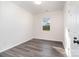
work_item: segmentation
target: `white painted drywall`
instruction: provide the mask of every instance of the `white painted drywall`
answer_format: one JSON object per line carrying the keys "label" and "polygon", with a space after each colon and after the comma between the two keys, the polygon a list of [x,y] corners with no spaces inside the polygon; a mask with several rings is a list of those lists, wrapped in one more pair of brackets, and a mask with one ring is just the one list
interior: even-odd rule
{"label": "white painted drywall", "polygon": [[32,26],[33,28],[33,18],[32,14],[21,8],[15,4],[14,4],[11,2],[0,2],[0,52],[4,51],[5,50],[15,46],[19,44],[29,40],[33,37],[32,33],[33,31],[31,30],[33,30]]}
{"label": "white painted drywall", "polygon": [[[64,39],[64,22],[63,18],[64,14],[63,16],[63,11],[61,10],[62,11],[59,10],[57,11],[47,12],[36,15],[35,16],[35,20],[34,18],[35,24],[34,23],[35,27],[35,33],[34,37],[39,39],[43,39],[55,41],[63,41]],[[43,31],[42,28],[42,23],[41,23],[44,17],[46,17],[46,16],[51,18],[50,21],[51,22],[50,25],[50,31]]]}

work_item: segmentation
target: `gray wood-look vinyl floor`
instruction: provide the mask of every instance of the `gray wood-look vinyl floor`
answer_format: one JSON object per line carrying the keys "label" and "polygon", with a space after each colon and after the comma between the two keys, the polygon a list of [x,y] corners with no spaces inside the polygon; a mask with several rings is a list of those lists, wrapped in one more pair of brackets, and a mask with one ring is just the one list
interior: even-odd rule
{"label": "gray wood-look vinyl floor", "polygon": [[[60,42],[51,41],[38,39],[33,39],[29,41],[15,47],[1,53],[0,52],[0,57],[65,57],[65,54],[64,54],[59,53],[63,51],[61,51],[59,52],[55,49],[52,47],[59,47],[63,49],[64,50],[63,44]],[[64,53],[65,52],[63,52],[63,53]]]}

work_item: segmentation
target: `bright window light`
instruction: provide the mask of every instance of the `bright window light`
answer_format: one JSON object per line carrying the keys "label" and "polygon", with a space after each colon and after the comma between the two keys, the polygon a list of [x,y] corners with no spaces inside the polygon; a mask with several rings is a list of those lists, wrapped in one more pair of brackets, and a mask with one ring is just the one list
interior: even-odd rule
{"label": "bright window light", "polygon": [[34,1],[34,3],[39,5],[43,2],[40,1]]}

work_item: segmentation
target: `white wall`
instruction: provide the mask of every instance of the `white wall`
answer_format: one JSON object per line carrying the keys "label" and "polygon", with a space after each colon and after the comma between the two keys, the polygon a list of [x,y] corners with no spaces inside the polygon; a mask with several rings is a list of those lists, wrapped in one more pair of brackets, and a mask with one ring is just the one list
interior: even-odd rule
{"label": "white wall", "polygon": [[[63,16],[63,11],[61,10],[62,11],[58,10],[60,11],[55,11],[42,13],[37,15],[35,15],[35,25],[34,23],[35,27],[35,36],[34,37],[39,39],[43,39],[57,41],[63,41],[64,39],[64,22],[63,18],[64,14]],[[42,23],[41,25],[42,19],[46,16],[52,17],[51,18],[50,22],[51,20],[50,27],[50,31],[43,31],[42,28]]]}
{"label": "white wall", "polygon": [[33,18],[32,14],[28,12],[16,5],[10,2],[0,2],[0,52],[4,51],[5,50],[15,46],[23,42],[27,41],[31,39],[33,35],[32,34],[33,30],[32,32],[33,27],[32,29],[33,25]]}

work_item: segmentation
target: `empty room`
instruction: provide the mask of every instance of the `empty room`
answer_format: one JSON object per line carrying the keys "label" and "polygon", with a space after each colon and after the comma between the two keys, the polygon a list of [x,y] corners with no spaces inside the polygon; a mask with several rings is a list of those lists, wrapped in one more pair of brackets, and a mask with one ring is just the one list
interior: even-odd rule
{"label": "empty room", "polygon": [[[72,29],[75,28],[76,25],[73,25],[72,24],[74,20],[72,20],[72,18],[73,16],[75,19],[76,15],[75,17],[76,13],[74,16],[74,13],[77,9],[79,5],[79,2],[75,2],[59,1],[0,1],[0,57],[60,57],[75,56],[79,56],[78,54],[74,54],[73,56],[74,51],[78,51],[79,50],[74,50],[76,49],[71,47],[77,46],[73,44],[73,43],[78,43],[78,41],[74,41],[78,38],[76,36],[72,36],[76,34],[70,33],[69,35],[69,32],[74,31],[79,31],[77,30]],[[72,39],[72,40],[69,38],[74,38],[75,40]],[[78,16],[78,11],[76,12]],[[71,16],[69,15],[72,15],[72,17]],[[74,8],[75,6],[75,10]],[[70,18],[71,20],[69,20]],[[76,24],[76,20],[75,23]],[[72,43],[70,42],[74,42]],[[70,49],[72,48],[72,50]],[[75,11],[72,11],[73,10]],[[73,26],[75,27],[72,27]]]}
{"label": "empty room", "polygon": [[66,2],[58,1],[45,1],[41,2],[35,1],[36,2],[32,1],[10,1],[12,2],[8,1],[1,1],[0,4],[0,16],[1,20],[0,27],[1,35],[0,40],[1,38],[0,43],[0,56],[7,57],[5,56],[10,57],[23,57],[21,56],[28,57],[46,57],[44,56],[49,57],[62,57],[66,55],[64,55],[65,53],[63,44],[64,38],[64,24],[63,15],[64,3]]}

